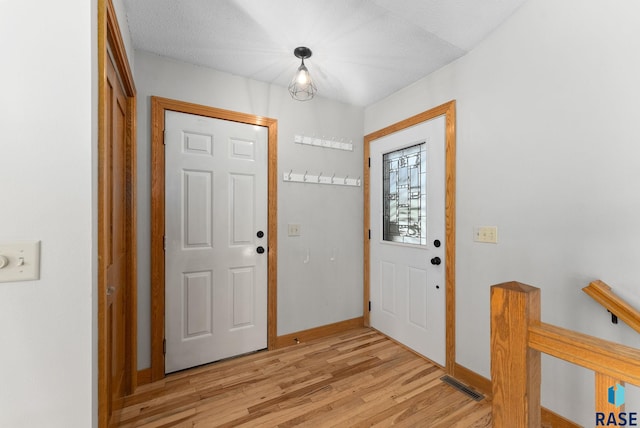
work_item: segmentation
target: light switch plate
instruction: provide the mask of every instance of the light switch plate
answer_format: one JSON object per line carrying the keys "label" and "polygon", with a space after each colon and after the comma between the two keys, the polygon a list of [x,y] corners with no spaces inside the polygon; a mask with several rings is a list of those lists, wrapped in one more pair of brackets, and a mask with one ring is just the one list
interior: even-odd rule
{"label": "light switch plate", "polygon": [[23,242],[4,243],[0,243],[0,266],[4,266],[0,270],[0,282],[8,282],[32,280],[38,280],[40,276],[40,241],[21,241]]}
{"label": "light switch plate", "polygon": [[498,243],[498,235],[497,226],[480,226],[474,228],[474,241],[484,243]]}

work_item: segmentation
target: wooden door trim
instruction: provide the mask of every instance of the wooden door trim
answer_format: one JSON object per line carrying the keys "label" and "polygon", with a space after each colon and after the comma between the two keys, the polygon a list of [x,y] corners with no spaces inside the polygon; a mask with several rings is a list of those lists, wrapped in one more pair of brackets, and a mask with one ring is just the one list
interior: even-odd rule
{"label": "wooden door trim", "polygon": [[276,344],[277,328],[277,120],[270,118],[242,113],[158,97],[151,97],[151,382],[164,378],[164,354],[163,350],[165,318],[165,265],[163,243],[165,227],[165,168],[164,145],[165,111],[173,111],[267,127],[268,131],[268,277],[267,326],[267,347],[272,350]]}
{"label": "wooden door trim", "polygon": [[133,392],[137,384],[137,208],[136,183],[137,171],[136,148],[136,90],[132,74],[114,7],[111,0],[98,0],[98,139],[98,166],[99,170],[98,181],[98,283],[97,287],[98,297],[98,427],[107,427],[109,418],[107,405],[108,393],[107,353],[106,298],[106,266],[104,262],[104,251],[107,234],[104,224],[103,200],[105,196],[104,165],[108,128],[106,111],[107,103],[107,65],[110,55],[114,64],[127,98],[126,105],[126,162],[125,181],[127,199],[124,203],[126,208],[126,241],[128,250],[127,259],[127,283],[129,287],[126,291],[129,297],[126,303],[127,328],[126,329],[128,349],[126,353],[127,363],[126,383],[128,392]]}
{"label": "wooden door trim", "polygon": [[364,270],[363,274],[364,282],[364,298],[363,302],[364,314],[364,324],[370,327],[370,315],[368,310],[370,298],[370,242],[369,238],[370,222],[370,172],[369,168],[370,142],[377,139],[442,115],[446,117],[445,144],[445,254],[446,296],[446,371],[452,375],[455,367],[455,257],[456,209],[456,131],[455,112],[456,104],[453,100],[446,103],[364,136],[364,180],[363,184],[364,198],[364,227],[363,231],[364,241]]}

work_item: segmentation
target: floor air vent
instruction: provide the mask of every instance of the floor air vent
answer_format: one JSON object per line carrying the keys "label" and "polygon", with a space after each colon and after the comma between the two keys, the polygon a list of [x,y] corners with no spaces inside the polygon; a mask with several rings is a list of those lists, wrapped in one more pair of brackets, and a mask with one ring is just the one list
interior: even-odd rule
{"label": "floor air vent", "polygon": [[483,395],[465,385],[461,383],[455,379],[447,375],[444,376],[439,379],[445,383],[446,383],[464,393],[476,401],[480,401],[485,398]]}

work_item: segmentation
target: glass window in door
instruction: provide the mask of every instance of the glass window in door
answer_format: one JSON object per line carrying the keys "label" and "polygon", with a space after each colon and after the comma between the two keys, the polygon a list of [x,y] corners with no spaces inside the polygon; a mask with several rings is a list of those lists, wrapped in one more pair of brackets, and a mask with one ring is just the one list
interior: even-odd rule
{"label": "glass window in door", "polygon": [[426,141],[422,143],[398,150],[383,155],[383,240],[398,243],[427,246],[427,229],[426,225],[427,209],[427,203],[426,186],[427,182],[426,159]]}

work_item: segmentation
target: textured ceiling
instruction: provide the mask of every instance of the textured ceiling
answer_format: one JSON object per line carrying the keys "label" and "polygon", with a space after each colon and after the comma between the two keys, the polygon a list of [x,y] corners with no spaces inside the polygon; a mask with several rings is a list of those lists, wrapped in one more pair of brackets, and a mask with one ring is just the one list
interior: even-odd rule
{"label": "textured ceiling", "polygon": [[318,95],[356,105],[365,106],[377,101],[410,84],[462,56],[469,51],[514,12],[526,0],[124,0],[131,37],[135,48],[222,71],[286,87],[301,61],[293,56],[295,46],[308,46],[314,55],[305,62],[318,88]]}

